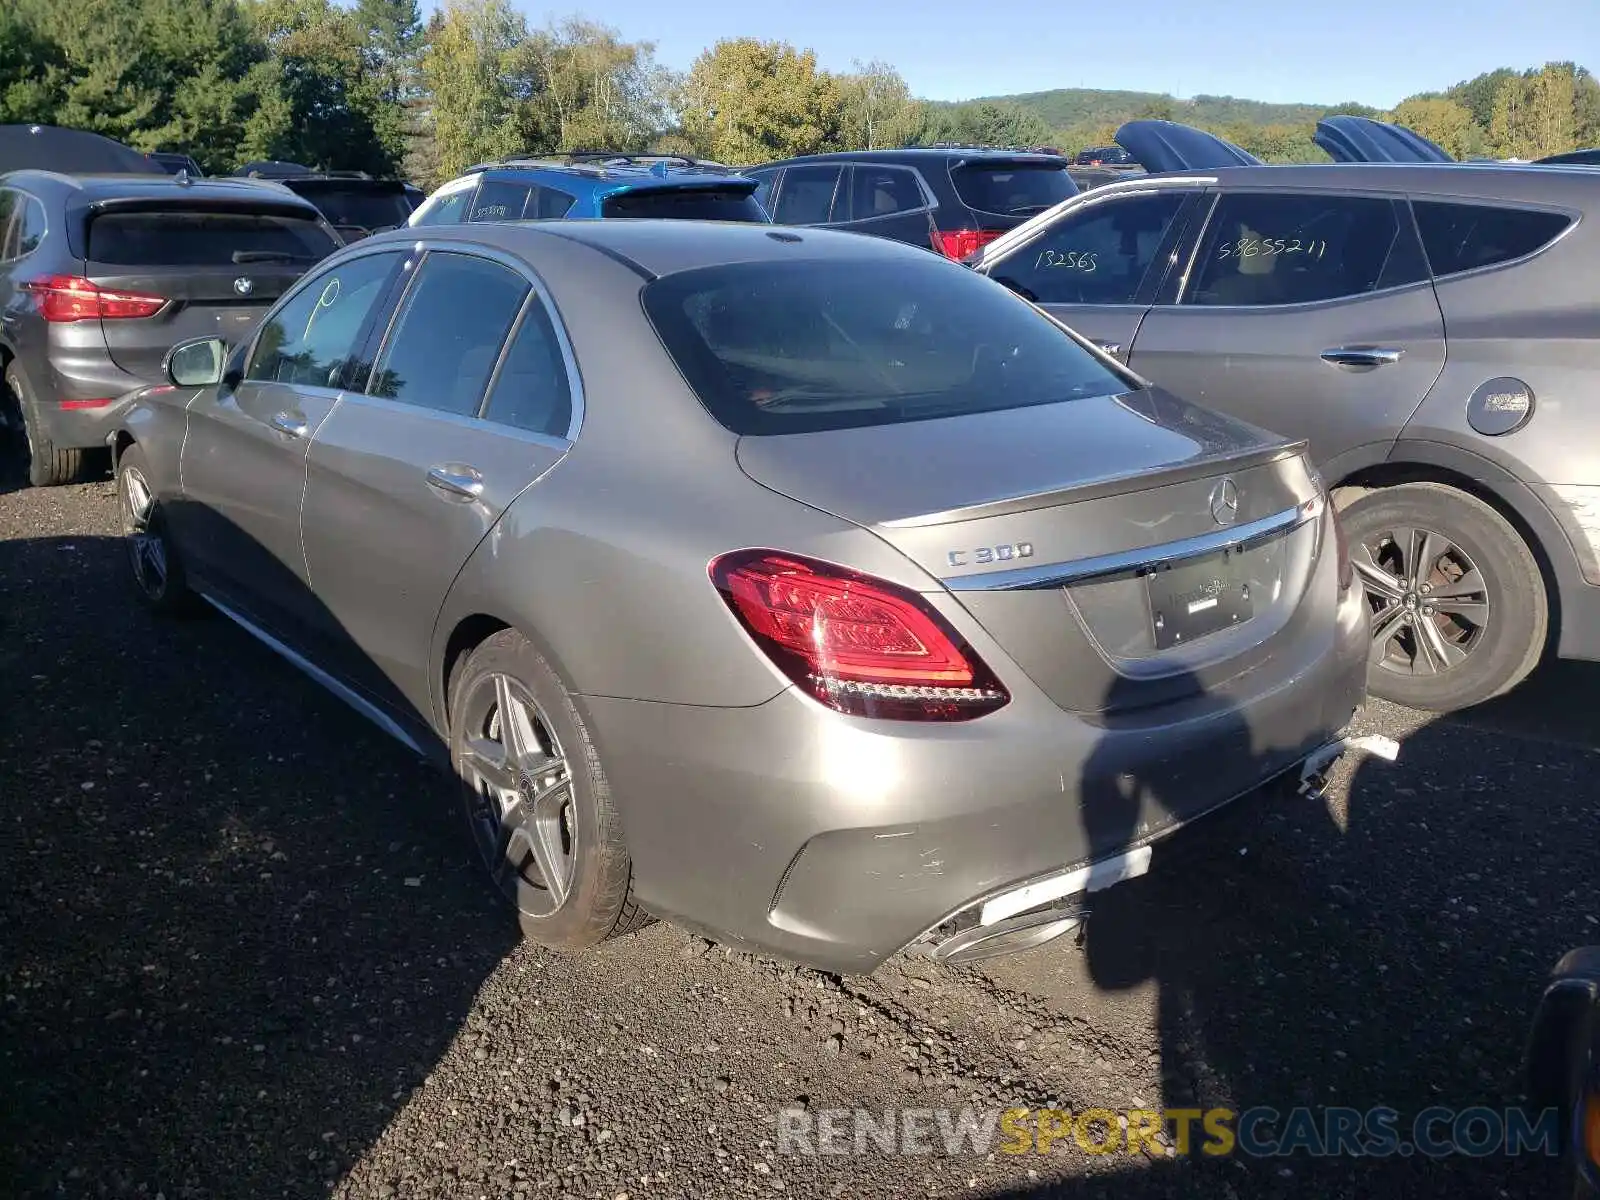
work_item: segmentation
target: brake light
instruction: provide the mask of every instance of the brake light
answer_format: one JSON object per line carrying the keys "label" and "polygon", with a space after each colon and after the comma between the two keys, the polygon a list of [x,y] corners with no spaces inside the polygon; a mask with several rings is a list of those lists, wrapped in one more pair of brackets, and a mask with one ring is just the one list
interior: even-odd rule
{"label": "brake light", "polygon": [[1589,1089],[1586,1095],[1583,1122],[1583,1131],[1584,1147],[1590,1161],[1596,1168],[1600,1168],[1600,1090]]}
{"label": "brake light", "polygon": [[778,668],[822,703],[841,712],[884,719],[961,722],[994,711],[1009,702],[1009,694],[966,642],[915,592],[844,568],[772,550],[742,550],[719,557],[710,564],[711,580],[749,635]]}
{"label": "brake light", "polygon": [[22,289],[38,298],[40,313],[48,323],[68,323],[84,320],[142,318],[154,315],[169,303],[165,297],[135,292],[114,291],[102,288],[86,278],[62,275],[49,275],[24,283]]}
{"label": "brake light", "polygon": [[996,239],[1001,235],[1001,231],[985,231],[966,229],[951,231],[936,231],[933,235],[933,248],[952,260],[961,261]]}

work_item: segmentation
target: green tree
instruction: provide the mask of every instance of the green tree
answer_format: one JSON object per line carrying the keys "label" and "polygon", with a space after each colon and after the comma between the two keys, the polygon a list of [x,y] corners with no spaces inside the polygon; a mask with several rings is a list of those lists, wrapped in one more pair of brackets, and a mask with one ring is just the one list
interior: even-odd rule
{"label": "green tree", "polygon": [[743,38],[722,40],[697,58],[685,80],[679,103],[683,134],[705,154],[720,161],[741,165],[824,150],[838,143],[843,116],[843,99],[837,79],[817,69],[814,52],[798,50],[787,43]]}
{"label": "green tree", "polygon": [[1457,84],[1447,91],[1446,98],[1454,100],[1468,109],[1476,125],[1488,130],[1493,121],[1497,99],[1502,87],[1507,81],[1519,78],[1519,72],[1509,68],[1498,68]]}
{"label": "green tree", "polygon": [[847,148],[875,149],[899,147],[916,143],[924,133],[927,123],[926,108],[913,97],[904,79],[892,65],[881,61],[863,63],[857,60],[851,73],[839,78],[842,107],[840,141]]}
{"label": "green tree", "polygon": [[510,53],[511,73],[521,82],[515,88],[523,97],[521,124],[525,144],[544,150],[610,149],[632,151],[644,150],[664,127],[666,102],[662,73],[655,64],[653,44],[625,42],[615,28],[574,16],[529,36]]}
{"label": "green tree", "polygon": [[67,65],[60,48],[45,35],[31,15],[26,15],[20,6],[0,8],[0,124],[41,122],[51,123],[62,99],[60,90]]}
{"label": "green tree", "polygon": [[1051,127],[1034,113],[1017,104],[986,100],[968,102],[938,111],[930,122],[929,133],[930,140],[967,142],[981,145],[1014,146],[1040,145],[1050,142],[1055,135]]}
{"label": "green tree", "polygon": [[1470,111],[1458,101],[1442,98],[1413,98],[1402,102],[1393,112],[1393,121],[1411,129],[1432,141],[1457,159],[1464,159],[1477,151],[1481,137]]}
{"label": "green tree", "polygon": [[1527,81],[1529,143],[1535,158],[1575,149],[1575,136],[1577,88],[1574,69],[1571,64],[1549,63]]}
{"label": "green tree", "polygon": [[1527,158],[1535,156],[1529,109],[1529,90],[1527,81],[1517,74],[1503,79],[1495,91],[1490,120],[1488,144],[1493,154],[1503,158]]}
{"label": "green tree", "polygon": [[510,70],[514,53],[527,36],[525,21],[505,0],[452,0],[447,7],[435,13],[428,30],[428,43],[421,59],[421,74],[430,99],[418,116],[432,137],[436,174],[428,183],[455,177],[471,164],[520,151],[519,104],[524,98],[515,94]]}

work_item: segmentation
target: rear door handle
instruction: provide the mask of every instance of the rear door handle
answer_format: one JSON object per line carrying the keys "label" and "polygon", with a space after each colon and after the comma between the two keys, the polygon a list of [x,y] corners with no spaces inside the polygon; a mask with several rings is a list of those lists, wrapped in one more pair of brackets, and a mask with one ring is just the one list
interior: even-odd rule
{"label": "rear door handle", "polygon": [[1376,366],[1397,363],[1406,351],[1395,348],[1351,347],[1338,347],[1325,350],[1320,355],[1322,360],[1331,364],[1342,366]]}
{"label": "rear door handle", "polygon": [[297,414],[285,411],[276,414],[269,420],[272,427],[282,433],[298,439],[306,437],[309,432],[309,425],[303,417]]}
{"label": "rear door handle", "polygon": [[476,500],[484,490],[483,474],[473,467],[456,464],[446,464],[432,467],[428,470],[426,478],[428,485],[452,499],[461,500]]}

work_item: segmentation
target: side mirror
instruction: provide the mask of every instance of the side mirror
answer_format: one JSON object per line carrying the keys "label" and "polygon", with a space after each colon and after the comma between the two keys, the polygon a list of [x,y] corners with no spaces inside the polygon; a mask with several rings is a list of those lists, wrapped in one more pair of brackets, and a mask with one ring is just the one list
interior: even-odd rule
{"label": "side mirror", "polygon": [[167,355],[164,364],[164,372],[171,383],[179,387],[203,387],[215,385],[221,381],[227,352],[227,345],[220,338],[208,337],[182,342],[172,348]]}

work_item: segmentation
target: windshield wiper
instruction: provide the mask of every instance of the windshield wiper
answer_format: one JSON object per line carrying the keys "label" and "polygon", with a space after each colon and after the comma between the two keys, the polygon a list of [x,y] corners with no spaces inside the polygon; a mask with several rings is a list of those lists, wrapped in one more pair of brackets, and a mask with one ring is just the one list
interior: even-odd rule
{"label": "windshield wiper", "polygon": [[256,251],[240,250],[232,252],[231,261],[235,264],[241,264],[261,262],[293,262],[316,261],[310,256],[283,251],[255,250]]}

